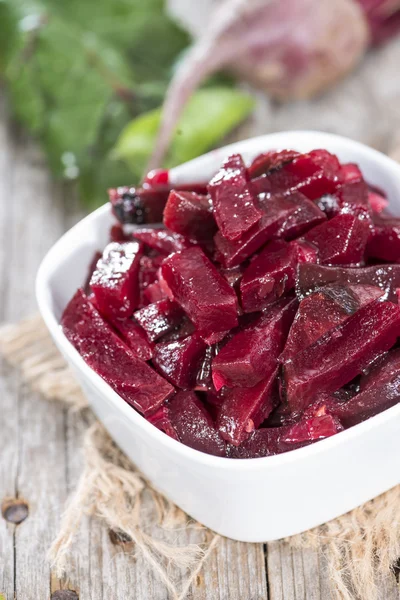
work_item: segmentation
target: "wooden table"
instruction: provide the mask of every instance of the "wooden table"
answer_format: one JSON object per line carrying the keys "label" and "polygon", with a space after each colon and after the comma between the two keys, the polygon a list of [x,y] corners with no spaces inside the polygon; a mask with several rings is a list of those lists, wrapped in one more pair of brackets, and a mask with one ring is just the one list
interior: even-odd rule
{"label": "wooden table", "polygon": [[[67,496],[74,488],[81,469],[81,437],[86,425],[79,416],[68,413],[61,405],[44,401],[27,389],[16,372],[3,364],[0,368],[0,502],[7,496],[24,499],[29,507],[29,516],[18,526],[0,517],[0,598],[8,600],[76,600],[77,596],[82,600],[167,600],[168,593],[155,579],[142,559],[124,555],[110,540],[108,531],[97,520],[87,521],[79,536],[69,580],[59,581],[52,574],[45,555],[56,533]],[[15,321],[36,311],[33,288],[36,269],[45,252],[59,236],[82,216],[75,200],[68,197],[62,186],[52,183],[43,158],[37,146],[11,123],[4,98],[0,102],[0,321]],[[300,103],[279,107],[261,99],[253,121],[241,135],[295,128],[312,128],[345,134],[386,151],[400,141],[400,119],[400,40],[369,56],[357,72],[336,88],[331,94],[307,103]],[[187,598],[195,600],[326,600],[332,599],[330,584],[324,569],[324,557],[315,551],[293,550],[285,543],[243,544],[225,539],[221,542],[196,580]],[[382,585],[382,600],[393,600],[400,597],[391,575]],[[77,594],[59,591],[68,587]]]}

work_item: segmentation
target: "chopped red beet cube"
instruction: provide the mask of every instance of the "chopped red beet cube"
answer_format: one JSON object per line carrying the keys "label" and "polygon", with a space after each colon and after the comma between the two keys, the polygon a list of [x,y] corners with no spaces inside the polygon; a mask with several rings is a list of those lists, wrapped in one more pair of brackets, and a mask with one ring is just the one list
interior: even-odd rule
{"label": "chopped red beet cube", "polygon": [[323,150],[317,150],[307,154],[301,155],[285,165],[280,169],[271,172],[256,178],[252,182],[253,189],[256,194],[265,193],[292,193],[296,191],[303,193],[309,199],[314,200],[326,194],[334,193],[341,182],[340,173],[340,164],[335,156]]}
{"label": "chopped red beet cube", "polygon": [[290,199],[296,206],[296,208],[282,224],[277,234],[280,237],[286,240],[292,240],[302,235],[312,228],[326,220],[326,216],[322,210],[318,207],[316,203],[308,199],[303,194],[296,192],[290,195]]}
{"label": "chopped red beet cube", "polygon": [[220,273],[199,247],[194,247],[172,255],[165,260],[161,268],[162,283],[168,288],[170,294],[182,307],[196,327],[200,336],[209,344],[215,343],[223,338],[229,330],[236,326],[238,322],[237,316],[238,310],[237,296],[226,280]]}
{"label": "chopped red beet cube", "polygon": [[164,224],[169,230],[199,242],[211,240],[216,232],[217,228],[212,211],[212,204],[209,196],[200,195],[193,192],[177,191],[173,190],[170,194],[164,212]]}
{"label": "chopped red beet cube", "polygon": [[383,299],[398,303],[397,302],[396,288],[400,288],[400,265],[379,265],[362,268],[352,268],[330,267],[313,264],[300,264],[298,268],[298,279],[296,285],[296,291],[300,300],[316,289],[330,283],[372,285],[379,287],[384,293]]}
{"label": "chopped red beet cube", "polygon": [[400,307],[389,302],[383,302],[377,300],[367,304],[339,325],[329,331],[315,342],[293,357],[291,361],[286,363],[284,371],[286,396],[292,411],[301,410],[310,404],[312,400],[318,393],[335,391],[356,377],[375,357],[391,348],[400,334]]}
{"label": "chopped red beet cube", "polygon": [[138,275],[143,246],[139,243],[134,241],[122,243],[110,243],[105,249],[97,264],[90,281],[90,286],[96,298],[96,302],[100,312],[106,316],[121,318],[131,316],[139,301],[139,288]]}
{"label": "chopped red beet cube", "polygon": [[361,391],[345,403],[338,404],[334,407],[333,412],[340,420],[344,426],[349,427],[365,420],[396,404],[400,401],[400,350],[395,350],[388,353],[369,373],[365,378],[365,381],[361,380]]}
{"label": "chopped red beet cube", "polygon": [[219,433],[216,429],[211,416],[205,407],[195,393],[190,391],[181,391],[175,395],[169,403],[168,408],[170,421],[180,441],[190,447],[203,452],[217,456],[226,456],[225,444]]}
{"label": "chopped red beet cube", "polygon": [[284,346],[288,332],[297,308],[297,301],[286,298],[273,305],[253,323],[241,330],[228,341],[213,360],[212,367],[213,383],[218,392],[223,386],[234,387],[251,387],[270,375],[276,369],[278,357]]}
{"label": "chopped red beet cube", "polygon": [[157,228],[143,228],[135,230],[135,238],[143,242],[149,247],[167,255],[173,252],[182,250],[191,246],[191,242],[184,237],[177,233],[172,232],[165,229]]}
{"label": "chopped red beet cube", "polygon": [[281,444],[301,444],[305,442],[311,442],[329,437],[343,430],[343,426],[337,417],[327,414],[319,416],[315,416],[307,419],[303,419],[297,423],[293,424],[290,429],[281,439]]}
{"label": "chopped red beet cube", "polygon": [[386,197],[376,192],[369,191],[368,196],[368,201],[371,208],[373,212],[378,214],[383,212],[388,206],[389,202]]}
{"label": "chopped red beet cube", "polygon": [[263,213],[257,206],[248,179],[247,171],[241,155],[235,154],[226,159],[220,170],[210,182],[208,188],[212,201],[215,219],[222,236],[228,240],[232,241],[239,238],[254,225],[259,222]]}
{"label": "chopped red beet cube", "polygon": [[319,261],[323,264],[340,264],[344,265],[360,263],[363,259],[366,246],[369,234],[369,224],[367,220],[361,220],[350,214],[340,214],[330,220],[319,225],[310,231],[304,236],[304,240],[315,245],[318,251]]}
{"label": "chopped red beet cube", "polygon": [[253,387],[237,388],[229,390],[224,396],[224,400],[219,411],[217,424],[219,432],[224,439],[234,445],[238,446],[267,418],[275,406],[275,397],[274,390],[276,383],[277,367],[268,376]]}
{"label": "chopped red beet cube", "polygon": [[290,360],[321,337],[328,331],[342,322],[363,306],[383,296],[383,291],[376,287],[367,285],[349,285],[331,284],[318,290],[301,301],[289,333],[285,347],[280,358],[281,362]]}
{"label": "chopped red beet cube", "polygon": [[125,233],[124,229],[122,224],[118,223],[118,224],[113,225],[110,230],[110,241],[113,242],[121,242],[132,241],[133,237],[131,233]]}
{"label": "chopped red beet cube", "polygon": [[90,367],[102,377],[123,399],[145,415],[151,414],[174,392],[174,388],[148,365],[136,357],[123,341],[117,336],[96,310],[89,302],[82,290],[78,290],[64,311],[61,321],[62,328],[66,336],[75,347]]}
{"label": "chopped red beet cube", "polygon": [[362,219],[368,217],[370,214],[370,209],[368,201],[368,188],[366,183],[363,181],[354,181],[345,183],[338,189],[337,194],[339,213],[352,214]]}
{"label": "chopped red beet cube", "polygon": [[206,347],[203,341],[198,335],[195,334],[182,340],[156,344],[154,351],[153,364],[163,376],[177,387],[184,389],[191,389],[195,387],[196,383],[196,376],[201,363],[204,357]]}
{"label": "chopped red beet cube", "polygon": [[113,212],[117,219],[124,224],[135,224],[140,225],[148,223],[157,223],[162,221],[163,210],[169,194],[170,188],[166,186],[155,188],[148,187],[138,188],[125,186],[109,190],[109,196]]}
{"label": "chopped red beet cube", "polygon": [[278,234],[280,228],[290,216],[296,212],[297,208],[296,201],[287,196],[277,195],[263,200],[262,204],[265,214],[258,223],[243,235],[241,239],[234,242],[230,242],[221,236],[220,232],[216,233],[215,240],[218,261],[222,263],[224,267],[228,268],[236,266],[240,264],[263,246],[268,241]]}
{"label": "chopped red beet cube", "polygon": [[271,150],[271,151],[261,154],[254,159],[248,170],[249,175],[252,179],[268,173],[271,171],[278,169],[300,156],[299,152],[292,150],[283,150],[279,151],[275,150]]}
{"label": "chopped red beet cube", "polygon": [[145,331],[149,340],[154,341],[158,339],[165,334],[177,327],[182,320],[184,315],[179,305],[166,298],[155,303],[151,304],[139,310],[134,313],[134,317]]}
{"label": "chopped red beet cube", "polygon": [[344,183],[355,182],[363,181],[363,177],[360,169],[357,164],[351,163],[341,164],[340,174],[341,172],[341,178]]}
{"label": "chopped red beet cube", "polygon": [[142,291],[142,304],[146,306],[157,302],[165,298],[166,296],[159,283],[159,282],[155,281],[147,286]]}
{"label": "chopped red beet cube", "polygon": [[337,419],[330,415],[328,416],[323,416],[301,421],[293,425],[288,425],[280,427],[266,428],[262,428],[255,431],[239,447],[231,446],[228,447],[228,456],[235,458],[259,458],[278,454],[306,446],[316,441],[333,435],[343,430],[343,428]]}
{"label": "chopped red beet cube", "polygon": [[97,264],[99,260],[102,256],[102,252],[96,251],[93,256],[93,258],[89,265],[87,277],[84,285],[83,288],[86,294],[88,295],[91,293],[90,282],[91,279],[94,271],[95,271]]}
{"label": "chopped red beet cube", "polygon": [[283,241],[273,241],[265,247],[263,251],[255,257],[245,271],[240,284],[241,302],[244,312],[252,312],[261,310],[289,291],[294,288],[297,263],[297,255],[296,248],[288,243]]}
{"label": "chopped red beet cube", "polygon": [[374,224],[372,228],[372,232],[369,238],[366,251],[369,258],[377,259],[390,262],[400,262],[400,218],[392,217],[380,217],[376,215],[374,218]]}
{"label": "chopped red beet cube", "polygon": [[131,318],[127,318],[125,319],[113,319],[112,324],[135,355],[145,361],[147,361],[151,359],[153,355],[153,345],[148,340],[147,335],[143,328]]}
{"label": "chopped red beet cube", "polygon": [[318,252],[315,246],[303,240],[299,239],[300,240],[295,240],[291,242],[292,247],[294,247],[296,251],[297,257],[297,264],[304,263],[318,263]]}
{"label": "chopped red beet cube", "polygon": [[177,434],[171,423],[170,418],[168,405],[164,404],[153,414],[147,417],[147,420],[156,427],[165,433],[170,437],[178,441],[179,439]]}

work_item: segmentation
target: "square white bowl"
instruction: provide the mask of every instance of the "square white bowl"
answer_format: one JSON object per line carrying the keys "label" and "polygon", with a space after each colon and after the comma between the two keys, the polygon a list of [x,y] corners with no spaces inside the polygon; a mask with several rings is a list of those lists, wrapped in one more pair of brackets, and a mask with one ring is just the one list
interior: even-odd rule
{"label": "square white bowl", "polygon": [[[103,381],[84,361],[62,332],[59,322],[64,308],[78,287],[82,286],[95,250],[102,250],[108,241],[110,225],[114,222],[109,206],[105,205],[78,223],[55,244],[44,259],[37,275],[36,292],[41,314],[58,348],[74,371],[96,414],[122,449],[141,470],[154,486],[195,519],[221,534],[241,541],[264,542],[295,534],[330,520],[377,496],[400,482],[398,463],[400,455],[400,404],[342,433],[304,448],[276,456],[244,460],[215,457],[196,451],[172,439],[150,424]],[[341,162],[358,162],[368,182],[387,191],[393,213],[400,213],[400,166],[386,156],[361,144],[342,137],[313,131],[295,131],[262,136],[233,144],[212,152],[172,170],[169,175],[173,182],[208,180],[218,168],[224,157],[234,152],[241,152],[247,162],[261,152],[271,149],[292,148],[301,152],[323,147],[337,154]]]}

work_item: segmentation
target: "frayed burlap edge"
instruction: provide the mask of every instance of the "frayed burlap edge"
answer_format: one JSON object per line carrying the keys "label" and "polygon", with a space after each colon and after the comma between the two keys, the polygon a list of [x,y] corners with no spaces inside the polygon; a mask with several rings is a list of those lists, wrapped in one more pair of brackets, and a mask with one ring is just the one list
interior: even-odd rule
{"label": "frayed burlap edge", "polygon": [[[134,543],[136,552],[140,553],[176,600],[184,599],[194,579],[221,537],[192,521],[179,509],[157,492],[114,443],[100,423],[96,423],[87,430],[84,441],[85,466],[77,488],[71,499],[63,516],[59,533],[50,550],[49,555],[57,575],[61,576],[68,567],[71,548],[85,514],[103,519],[110,529],[120,532]],[[343,516],[319,527],[288,539],[288,543],[293,547],[322,548],[326,555],[330,578],[334,585],[334,592],[336,600],[378,600],[378,582],[388,575],[400,556],[400,485],[386,493]],[[70,371],[51,340],[41,318],[34,316],[15,325],[7,325],[0,328],[0,352],[12,364],[20,367],[24,379],[47,398],[64,402],[73,410],[81,410],[87,407],[87,403]],[[204,529],[205,544],[183,544],[167,543],[153,533],[155,522],[164,531],[176,531],[192,527]],[[143,507],[151,501],[153,509],[151,517],[143,518]],[[177,579],[182,581],[182,572],[187,574],[178,590]]]}

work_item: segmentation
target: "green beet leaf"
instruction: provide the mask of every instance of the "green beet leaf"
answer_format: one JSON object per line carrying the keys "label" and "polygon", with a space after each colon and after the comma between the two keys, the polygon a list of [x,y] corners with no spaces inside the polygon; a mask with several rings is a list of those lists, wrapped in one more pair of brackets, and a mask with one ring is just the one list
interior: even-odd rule
{"label": "green beet leaf", "polygon": [[[164,166],[171,167],[196,157],[213,147],[246,118],[253,109],[254,102],[251,96],[239,90],[225,87],[208,87],[196,92],[190,100],[187,105],[178,126],[167,157]],[[161,115],[161,109],[156,109],[140,116],[130,122],[122,132],[111,155],[117,159],[124,160],[133,172],[143,171],[150,156],[160,123]]]}

